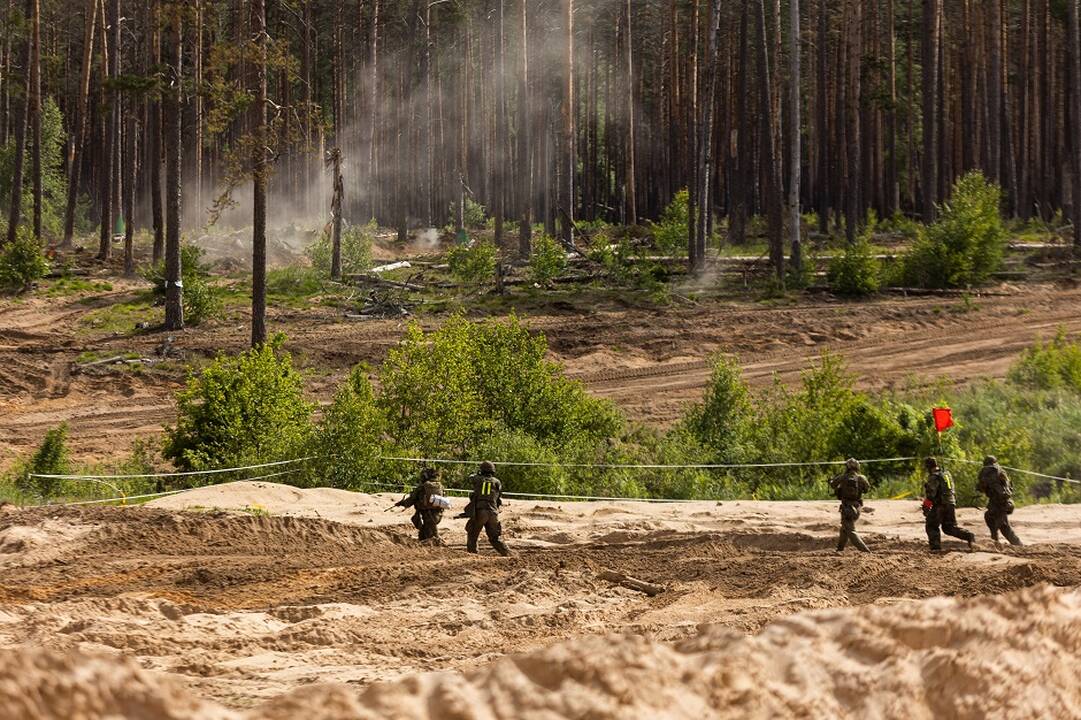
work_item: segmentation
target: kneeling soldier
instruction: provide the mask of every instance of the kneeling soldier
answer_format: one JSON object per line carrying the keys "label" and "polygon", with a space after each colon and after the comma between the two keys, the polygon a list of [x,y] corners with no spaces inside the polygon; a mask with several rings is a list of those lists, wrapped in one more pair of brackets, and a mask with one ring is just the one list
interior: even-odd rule
{"label": "kneeling soldier", "polygon": [[422,542],[431,540],[436,543],[441,543],[438,532],[438,526],[442,518],[443,507],[437,502],[437,498],[443,498],[443,487],[439,479],[439,471],[433,468],[425,468],[421,473],[421,481],[409,496],[399,501],[396,506],[408,508],[413,506],[414,512],[411,521],[418,531],[418,539]]}

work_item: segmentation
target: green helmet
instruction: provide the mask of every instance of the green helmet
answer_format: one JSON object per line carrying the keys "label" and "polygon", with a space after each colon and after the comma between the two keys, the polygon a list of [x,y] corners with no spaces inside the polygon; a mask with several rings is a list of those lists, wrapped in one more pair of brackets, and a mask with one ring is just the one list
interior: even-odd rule
{"label": "green helmet", "polygon": [[854,458],[850,458],[845,461],[846,470],[853,471],[857,471],[860,469],[860,465],[859,461]]}
{"label": "green helmet", "polygon": [[484,475],[495,475],[495,466],[492,462],[485,460],[480,465],[480,473]]}
{"label": "green helmet", "polygon": [[991,455],[987,455],[984,460],[984,466],[991,466],[996,465],[998,461],[996,457]]}
{"label": "green helmet", "polygon": [[933,457],[927,457],[924,462],[926,469],[931,470],[937,469],[939,466],[938,461]]}
{"label": "green helmet", "polygon": [[429,467],[425,467],[421,472],[421,477],[422,481],[431,481],[437,479],[439,475],[439,471],[435,468]]}

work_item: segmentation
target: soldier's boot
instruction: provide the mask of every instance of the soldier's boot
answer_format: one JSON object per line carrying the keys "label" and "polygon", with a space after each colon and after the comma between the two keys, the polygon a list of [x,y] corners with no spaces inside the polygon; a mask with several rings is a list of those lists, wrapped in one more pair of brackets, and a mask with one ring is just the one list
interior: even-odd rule
{"label": "soldier's boot", "polygon": [[494,538],[490,538],[490,542],[492,546],[501,556],[506,557],[510,555],[509,549],[499,536]]}
{"label": "soldier's boot", "polygon": [[1013,530],[1008,523],[1002,528],[1002,533],[1011,546],[1023,546],[1022,542]]}
{"label": "soldier's boot", "polygon": [[858,534],[853,531],[850,535],[852,542],[859,551],[867,553],[870,552],[869,548]]}
{"label": "soldier's boot", "polygon": [[836,547],[835,552],[839,554],[843,552],[848,541],[848,533],[846,529],[842,527],[840,533],[837,546]]}

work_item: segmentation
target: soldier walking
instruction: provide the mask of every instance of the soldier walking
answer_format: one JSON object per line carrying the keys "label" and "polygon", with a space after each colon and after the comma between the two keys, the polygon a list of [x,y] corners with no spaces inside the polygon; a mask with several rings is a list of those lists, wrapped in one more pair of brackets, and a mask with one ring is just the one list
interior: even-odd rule
{"label": "soldier walking", "polygon": [[869,549],[856,531],[856,522],[860,515],[863,503],[862,497],[870,488],[867,478],[859,473],[860,465],[856,459],[851,458],[846,461],[844,473],[830,480],[829,484],[840,502],[841,528],[836,552],[841,553],[849,541],[861,552],[869,552]]}
{"label": "soldier walking", "polygon": [[431,541],[437,544],[442,544],[438,531],[438,526],[442,518],[443,508],[438,502],[437,498],[442,498],[444,491],[439,478],[439,471],[433,468],[424,468],[421,473],[420,482],[409,496],[399,501],[395,506],[405,508],[414,507],[414,512],[411,521],[418,532],[418,539],[422,542]]}
{"label": "soldier walking", "polygon": [[973,533],[958,526],[956,519],[956,501],[954,485],[951,475],[940,467],[937,460],[929,456],[924,462],[928,477],[924,485],[923,511],[926,519],[925,526],[931,551],[941,551],[941,534],[943,533],[966,541],[970,552],[975,549]]}
{"label": "soldier walking", "polygon": [[483,461],[480,466],[479,474],[471,476],[472,488],[469,502],[463,514],[469,519],[466,524],[467,540],[467,552],[478,554],[477,543],[482,530],[486,533],[489,543],[501,556],[507,556],[511,553],[501,538],[502,530],[499,518],[499,510],[502,504],[502,488],[500,480],[495,475],[495,467],[490,461]]}
{"label": "soldier walking", "polygon": [[1014,510],[1011,481],[994,456],[987,456],[978,476],[976,489],[988,497],[987,509],[984,517],[991,534],[992,539],[996,546],[1000,546],[999,531],[1011,545],[1018,546],[1023,544],[1010,525],[1009,516]]}

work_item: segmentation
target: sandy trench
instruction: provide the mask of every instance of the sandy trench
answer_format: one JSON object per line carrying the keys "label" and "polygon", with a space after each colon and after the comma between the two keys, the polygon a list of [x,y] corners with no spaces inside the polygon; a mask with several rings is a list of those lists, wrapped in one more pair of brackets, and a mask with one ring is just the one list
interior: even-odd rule
{"label": "sandy trench", "polygon": [[[936,557],[924,551],[921,517],[913,501],[879,501],[861,529],[875,553],[834,556],[837,504],[828,502],[740,502],[679,504],[513,502],[503,518],[515,557],[466,555],[461,521],[445,521],[446,549],[417,546],[405,516],[382,512],[395,497],[297,488],[259,482],[209,487],[135,508],[0,509],[0,698],[22,692],[35,671],[69,687],[64,697],[79,697],[92,666],[105,675],[93,686],[112,695],[87,700],[84,717],[108,717],[93,708],[128,703],[121,717],[289,717],[273,713],[314,693],[331,717],[503,718],[624,717],[727,717],[721,709],[743,703],[745,717],[809,716],[931,717],[948,706],[955,717],[978,717],[979,704],[966,709],[914,686],[938,662],[984,664],[964,669],[963,676],[1005,673],[1013,663],[1028,673],[1060,656],[1081,658],[1081,599],[1068,589],[1081,583],[1081,510],[1068,506],[1032,506],[1017,510],[1014,523],[1028,546],[997,552],[985,541],[978,553],[963,552],[958,542]],[[839,662],[850,681],[878,672],[893,691],[837,689],[796,702],[809,679],[777,650],[795,643],[810,662]],[[1019,709],[1048,709],[1053,693],[1065,693],[1051,717],[1081,717],[1076,678],[1025,699]],[[1037,622],[1017,608],[1027,603],[1054,627],[1033,629],[1029,647],[1013,647],[1010,622]],[[664,587],[654,598],[604,579],[605,570],[621,573]],[[854,648],[845,623],[856,622],[867,636],[886,623],[906,638],[862,638],[871,649]],[[73,711],[55,698],[35,695],[43,704],[11,717],[65,717]],[[164,704],[149,714],[131,712],[131,687]],[[627,678],[650,685],[642,663],[670,675],[650,695]],[[976,598],[972,618],[957,608],[941,613],[943,597]],[[978,512],[962,509],[960,522],[987,538]],[[686,685],[682,694],[660,687]],[[995,643],[1009,649],[986,655]],[[731,666],[730,653],[747,657]]]}

